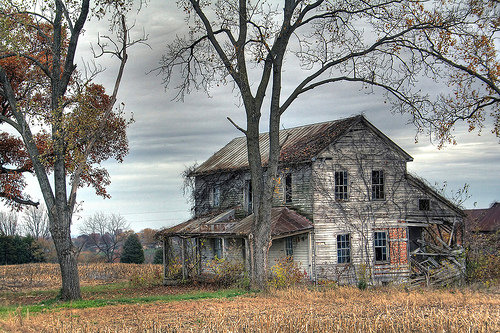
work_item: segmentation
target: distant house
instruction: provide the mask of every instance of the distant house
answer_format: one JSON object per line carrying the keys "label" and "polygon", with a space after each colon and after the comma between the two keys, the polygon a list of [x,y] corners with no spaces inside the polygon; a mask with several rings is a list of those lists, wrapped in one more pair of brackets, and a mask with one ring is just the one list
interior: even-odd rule
{"label": "distant house", "polygon": [[489,208],[485,209],[477,209],[463,210],[467,216],[465,226],[466,226],[466,230],[475,233],[484,233],[488,234],[498,232],[500,229],[500,202],[495,202]]}
{"label": "distant house", "polygon": [[[361,115],[344,119],[281,130],[280,135],[282,146],[272,212],[272,245],[269,252],[269,265],[273,265],[277,259],[288,256],[305,271],[311,280],[334,280],[340,283],[354,283],[365,273],[373,283],[406,281],[413,275],[428,274],[429,268],[438,266],[440,258],[460,253],[464,213],[420,179],[407,173],[406,165],[414,159]],[[210,273],[210,262],[215,258],[242,262],[249,269],[250,250],[248,244],[248,237],[253,219],[252,210],[252,192],[245,137],[235,138],[192,172],[195,184],[194,197],[194,218],[175,226],[163,229],[160,233],[168,259],[169,239],[181,239],[183,275]],[[267,163],[269,139],[267,132],[260,135],[263,164]],[[454,258],[459,271],[464,268]]]}

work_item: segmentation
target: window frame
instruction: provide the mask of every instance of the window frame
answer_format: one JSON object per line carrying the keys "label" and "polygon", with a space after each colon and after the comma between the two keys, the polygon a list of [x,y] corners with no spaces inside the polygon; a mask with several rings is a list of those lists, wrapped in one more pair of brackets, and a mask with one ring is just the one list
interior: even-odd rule
{"label": "window frame", "polygon": [[223,259],[224,253],[223,249],[223,245],[222,238],[212,238],[212,242],[213,258],[216,259]]}
{"label": "window frame", "polygon": [[350,264],[351,262],[351,244],[350,233],[346,233],[342,234],[337,234],[336,241],[337,239],[337,263],[340,264]]}
{"label": "window frame", "polygon": [[[375,263],[385,263],[389,262],[390,258],[389,253],[389,243],[388,232],[386,231],[382,231],[378,230],[380,231],[374,231],[373,236],[374,255],[374,259]],[[376,236],[379,235],[384,235],[382,239]],[[378,249],[380,249],[380,256],[378,256]]]}
{"label": "window frame", "polygon": [[[334,192],[335,200],[338,201],[345,201],[349,200],[348,185],[348,174],[347,170],[342,170],[340,171],[335,171],[334,176]],[[342,184],[340,184],[340,181],[342,181]]]}
{"label": "window frame", "polygon": [[247,213],[251,214],[253,211],[253,199],[252,184],[251,180],[245,180],[244,194],[244,198],[245,206]]}
{"label": "window frame", "polygon": [[288,204],[293,202],[293,193],[292,189],[293,185],[292,186],[293,182],[292,174],[290,173],[286,173],[284,179],[285,177],[284,186],[284,201],[287,205]]}
{"label": "window frame", "polygon": [[429,198],[419,198],[418,201],[418,210],[421,211],[430,211],[431,203]]}
{"label": "window frame", "polygon": [[293,249],[293,236],[290,236],[285,238],[285,253],[287,257],[292,257],[293,255],[294,250]]}
{"label": "window frame", "polygon": [[216,185],[212,187],[211,192],[211,206],[214,207],[220,207],[221,203],[221,189],[219,185]]}
{"label": "window frame", "polygon": [[[374,200],[385,200],[385,177],[384,170],[372,170],[372,174],[371,199]],[[378,173],[377,177],[376,173]]]}

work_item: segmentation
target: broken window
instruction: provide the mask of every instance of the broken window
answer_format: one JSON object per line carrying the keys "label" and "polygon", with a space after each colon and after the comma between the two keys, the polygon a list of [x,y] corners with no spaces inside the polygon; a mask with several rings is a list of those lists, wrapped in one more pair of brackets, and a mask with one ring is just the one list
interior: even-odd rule
{"label": "broken window", "polygon": [[372,173],[372,200],[380,200],[385,199],[384,186],[384,171],[382,170],[373,170]]}
{"label": "broken window", "polygon": [[387,236],[387,232],[374,232],[374,239],[375,261],[378,262],[383,262],[388,261],[388,247]]}
{"label": "broken window", "polygon": [[285,245],[286,255],[287,257],[292,256],[293,256],[293,237],[287,237],[285,240]]}
{"label": "broken window", "polygon": [[429,211],[430,209],[430,199],[419,199],[419,210],[422,211]]}
{"label": "broken window", "polygon": [[340,264],[345,263],[349,263],[351,262],[350,251],[350,234],[340,234],[338,235],[337,236],[337,262]]}
{"label": "broken window", "polygon": [[348,190],[347,175],[347,171],[338,171],[336,172],[335,173],[335,199],[338,200],[347,200],[348,198]]}
{"label": "broken window", "polygon": [[292,174],[288,173],[290,174],[286,174],[285,179],[285,203],[291,203],[292,201]]}

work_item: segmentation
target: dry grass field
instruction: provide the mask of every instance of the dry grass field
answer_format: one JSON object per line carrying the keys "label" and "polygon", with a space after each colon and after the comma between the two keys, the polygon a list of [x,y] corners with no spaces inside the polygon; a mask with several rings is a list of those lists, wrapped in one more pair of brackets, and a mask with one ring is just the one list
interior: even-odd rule
{"label": "dry grass field", "polygon": [[[500,293],[498,288],[476,290],[466,289],[421,290],[407,291],[401,288],[390,287],[369,289],[362,291],[352,287],[338,287],[319,289],[305,287],[286,290],[279,290],[266,294],[248,294],[236,297],[199,299],[195,300],[151,301],[140,300],[127,304],[80,308],[78,304],[62,309],[51,308],[37,313],[21,313],[21,309],[0,318],[0,331],[13,332],[500,332]],[[128,293],[133,290],[146,295],[166,293],[186,293],[186,288],[149,287],[117,289],[116,293]],[[112,297],[109,290],[102,294],[94,294],[93,299]]]}

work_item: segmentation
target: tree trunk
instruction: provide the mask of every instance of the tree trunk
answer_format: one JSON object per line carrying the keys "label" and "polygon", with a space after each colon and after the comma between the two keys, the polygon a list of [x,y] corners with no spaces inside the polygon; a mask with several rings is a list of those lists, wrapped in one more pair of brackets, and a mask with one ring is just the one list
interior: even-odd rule
{"label": "tree trunk", "polygon": [[[71,217],[64,214],[57,214],[58,216],[51,217],[51,232],[58,257],[58,261],[60,266],[62,281],[60,296],[62,300],[74,300],[81,299],[81,295],[77,262],[77,250],[73,245],[70,232]],[[54,220],[52,218],[59,219],[59,221]]]}

